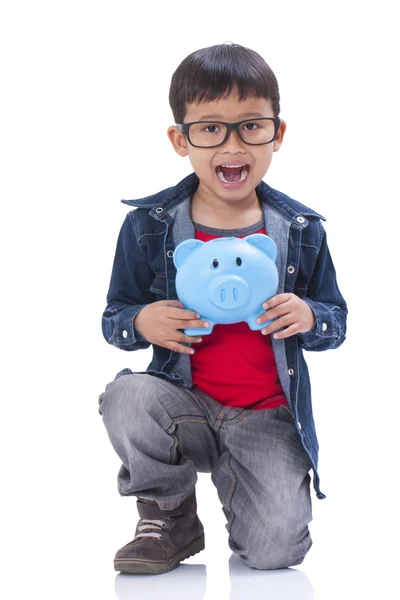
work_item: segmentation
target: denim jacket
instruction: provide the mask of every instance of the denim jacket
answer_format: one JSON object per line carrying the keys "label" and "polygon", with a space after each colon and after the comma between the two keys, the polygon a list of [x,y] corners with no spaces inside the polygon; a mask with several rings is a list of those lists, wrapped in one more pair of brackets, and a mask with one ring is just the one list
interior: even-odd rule
{"label": "denim jacket", "polygon": [[[309,372],[302,350],[318,352],[339,347],[346,338],[347,305],[339,290],[334,267],[327,243],[327,234],[320,220],[327,221],[324,217],[299,202],[276,190],[261,181],[255,190],[262,204],[267,235],[273,239],[277,247],[276,265],[278,270],[279,282],[277,293],[294,293],[309,305],[315,316],[315,324],[310,331],[281,339],[271,338],[279,378],[294,418],[294,424],[311,462],[314,474],[314,489],[319,500],[327,497],[320,490],[320,478],[317,470],[319,446],[313,418]],[[102,331],[107,342],[122,350],[131,351],[147,348],[151,345],[134,326],[134,320],[139,311],[149,303],[165,299],[178,300],[175,285],[176,270],[173,260],[174,249],[181,241],[195,237],[195,230],[191,219],[190,206],[192,196],[199,184],[199,179],[194,171],[174,186],[138,200],[121,200],[126,204],[137,208],[128,212],[119,233],[105,310],[102,317]],[[193,386],[189,355],[153,345],[153,358],[145,372],[188,388]],[[133,372],[128,367],[116,375]]]}

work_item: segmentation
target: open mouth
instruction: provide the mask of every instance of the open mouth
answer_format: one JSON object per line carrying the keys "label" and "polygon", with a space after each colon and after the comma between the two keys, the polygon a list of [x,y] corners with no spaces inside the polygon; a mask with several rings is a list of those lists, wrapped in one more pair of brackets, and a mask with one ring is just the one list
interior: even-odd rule
{"label": "open mouth", "polygon": [[242,167],[224,167],[220,165],[216,167],[216,172],[219,179],[224,183],[235,183],[244,181],[247,177],[249,173],[250,169],[250,165],[247,164]]}

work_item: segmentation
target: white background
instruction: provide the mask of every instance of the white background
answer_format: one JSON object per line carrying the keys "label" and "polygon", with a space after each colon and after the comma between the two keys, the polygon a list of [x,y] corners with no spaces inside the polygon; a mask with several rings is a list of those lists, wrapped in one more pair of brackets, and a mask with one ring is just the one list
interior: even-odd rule
{"label": "white background", "polygon": [[[2,401],[1,584],[7,588],[4,598],[143,598],[173,598],[220,599],[259,598],[360,598],[381,593],[385,600],[396,597],[395,571],[399,561],[398,462],[399,385],[398,380],[398,200],[399,120],[397,23],[392,2],[209,2],[58,1],[14,2],[4,3],[0,13],[1,75],[1,113]],[[121,460],[114,452],[97,409],[99,395],[120,369],[145,370],[151,359],[151,350],[127,353],[108,345],[102,336],[101,323],[119,229],[129,208],[120,199],[140,198],[174,185],[192,171],[190,161],[175,154],[165,132],[173,121],[168,99],[171,76],[182,60],[194,50],[228,41],[246,46],[261,54],[277,75],[281,94],[281,117],[287,121],[286,139],[263,180],[327,217],[324,223],[340,289],[349,307],[347,341],[337,350],[304,353],[310,370],[315,421],[320,447],[321,488],[328,498],[321,501],[312,493],[314,519],[310,526],[314,544],[303,564],[288,571],[264,572],[242,567],[228,548],[224,514],[209,474],[198,474],[198,510],[206,532],[206,549],[167,575],[149,577],[121,576],[112,569],[115,551],[133,538],[137,519],[135,498],[119,497],[116,479]]]}

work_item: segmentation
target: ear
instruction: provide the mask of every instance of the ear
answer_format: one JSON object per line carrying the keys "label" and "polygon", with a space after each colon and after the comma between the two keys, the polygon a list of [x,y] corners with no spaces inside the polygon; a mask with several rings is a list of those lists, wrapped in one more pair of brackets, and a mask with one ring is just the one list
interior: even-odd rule
{"label": "ear", "polygon": [[263,251],[275,262],[277,254],[277,247],[274,241],[268,236],[264,234],[254,234],[244,237],[243,240],[259,248]]}
{"label": "ear", "polygon": [[282,119],[281,122],[279,130],[276,138],[273,143],[273,152],[274,152],[278,151],[283,141],[284,136],[286,131],[286,122]]}
{"label": "ear", "polygon": [[173,256],[173,260],[174,264],[177,269],[182,265],[189,255],[201,245],[205,243],[203,241],[195,239],[187,239],[180,243],[175,249]]}
{"label": "ear", "polygon": [[184,157],[188,155],[187,143],[184,134],[178,130],[178,128],[174,126],[170,126],[167,131],[168,137],[174,149],[180,156]]}

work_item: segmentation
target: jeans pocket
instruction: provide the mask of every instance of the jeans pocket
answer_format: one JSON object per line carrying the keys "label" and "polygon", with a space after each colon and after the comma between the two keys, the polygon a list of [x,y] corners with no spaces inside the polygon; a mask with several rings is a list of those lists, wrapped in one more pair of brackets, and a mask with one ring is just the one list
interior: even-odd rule
{"label": "jeans pocket", "polygon": [[288,422],[292,422],[294,421],[294,417],[289,407],[285,405],[281,405],[275,408],[275,417],[279,419]]}

